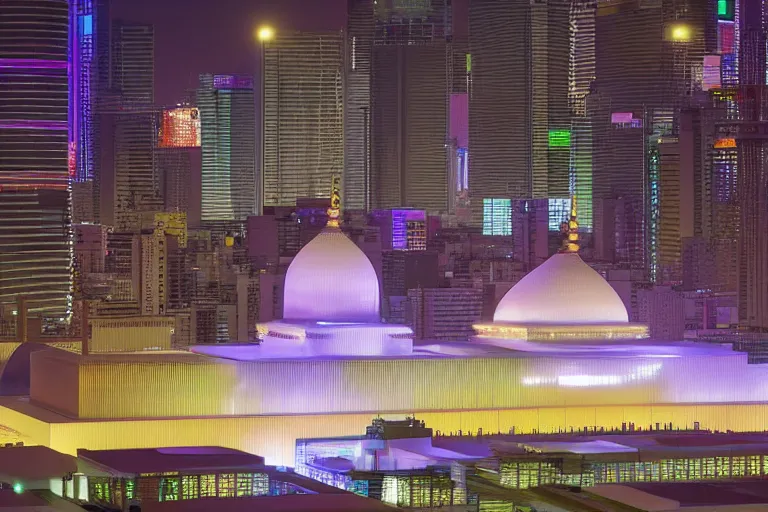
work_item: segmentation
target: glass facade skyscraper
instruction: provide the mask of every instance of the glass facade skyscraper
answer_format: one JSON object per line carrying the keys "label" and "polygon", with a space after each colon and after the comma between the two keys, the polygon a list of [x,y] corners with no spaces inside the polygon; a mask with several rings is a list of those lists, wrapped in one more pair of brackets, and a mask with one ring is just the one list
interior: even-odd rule
{"label": "glass facade skyscraper", "polygon": [[202,168],[202,199],[201,222],[205,224],[244,220],[248,216],[256,213],[256,180],[255,111],[253,78],[248,75],[218,75],[204,74],[199,77],[198,101],[201,126]]}
{"label": "glass facade skyscraper", "polygon": [[483,219],[483,199],[506,197],[514,199],[548,198],[568,198],[570,148],[561,142],[570,137],[571,119],[568,102],[569,82],[569,0],[551,0],[547,2],[475,0],[469,4],[469,52],[471,56],[471,91],[469,97],[469,152],[470,156],[469,185],[473,225],[479,225]]}
{"label": "glass facade skyscraper", "polygon": [[0,306],[12,305],[20,293],[26,296],[32,313],[48,317],[65,318],[71,310],[71,252],[69,179],[74,170],[69,163],[68,54],[69,2],[65,0],[10,0],[0,2],[0,135]]}
{"label": "glass facade skyscraper", "polygon": [[298,198],[328,198],[332,176],[343,175],[344,165],[344,87],[343,78],[344,38],[340,32],[279,33],[273,41],[264,43],[264,92],[263,117],[264,121],[262,182],[263,206],[293,206]]}

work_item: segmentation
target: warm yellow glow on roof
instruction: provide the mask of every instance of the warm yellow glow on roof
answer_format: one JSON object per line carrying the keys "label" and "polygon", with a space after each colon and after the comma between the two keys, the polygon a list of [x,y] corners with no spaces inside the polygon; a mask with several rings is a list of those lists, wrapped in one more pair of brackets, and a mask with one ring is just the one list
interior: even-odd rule
{"label": "warm yellow glow on roof", "polygon": [[267,42],[273,40],[275,36],[275,32],[273,28],[269,26],[263,26],[258,28],[257,34],[258,40],[262,42]]}

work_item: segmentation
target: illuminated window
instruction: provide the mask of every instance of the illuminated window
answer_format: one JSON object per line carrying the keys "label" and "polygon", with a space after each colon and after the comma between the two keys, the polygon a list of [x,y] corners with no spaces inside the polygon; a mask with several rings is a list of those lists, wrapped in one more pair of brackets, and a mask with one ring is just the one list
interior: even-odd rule
{"label": "illuminated window", "polygon": [[132,480],[126,480],[125,483],[125,496],[127,500],[130,500],[135,498],[135,480],[130,479]]}
{"label": "illuminated window", "polygon": [[570,148],[571,136],[571,132],[568,130],[549,130],[548,134],[549,148]]}
{"label": "illuminated window", "polygon": [[198,499],[200,496],[200,478],[196,475],[187,475],[182,477],[182,499]]}
{"label": "illuminated window", "polygon": [[217,494],[216,489],[216,475],[210,474],[200,475],[200,498],[209,497],[216,497]]}
{"label": "illuminated window", "polygon": [[221,474],[218,478],[218,497],[235,497],[235,474]]}
{"label": "illuminated window", "polygon": [[483,198],[483,234],[487,235],[508,236],[512,235],[512,214],[511,199],[499,198]]}
{"label": "illuminated window", "polygon": [[348,490],[352,492],[361,496],[368,497],[369,495],[369,482],[366,480],[353,480]]}
{"label": "illuminated window", "polygon": [[743,477],[745,474],[746,467],[746,462],[745,457],[741,456],[736,456],[731,458],[731,477]]}
{"label": "illuminated window", "polygon": [[257,473],[253,475],[253,494],[256,496],[263,496],[269,494],[270,484],[269,478],[267,474],[263,473]]}
{"label": "illuminated window", "polygon": [[253,473],[237,473],[237,485],[236,494],[238,497],[249,496],[253,496]]}
{"label": "illuminated window", "polygon": [[716,474],[717,478],[726,478],[730,477],[730,457],[716,457]]}
{"label": "illuminated window", "polygon": [[548,200],[548,231],[559,231],[561,222],[567,222],[570,217],[571,209],[571,202],[570,198],[552,198]]}
{"label": "illuminated window", "polygon": [[161,478],[160,483],[160,490],[159,501],[177,501],[179,498],[179,479],[176,477],[172,477],[170,478]]}

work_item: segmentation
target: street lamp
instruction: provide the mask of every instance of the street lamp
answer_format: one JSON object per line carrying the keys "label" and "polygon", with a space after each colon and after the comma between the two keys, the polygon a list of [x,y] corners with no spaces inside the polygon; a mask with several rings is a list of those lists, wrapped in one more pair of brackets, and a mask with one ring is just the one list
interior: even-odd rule
{"label": "street lamp", "polygon": [[259,41],[263,43],[273,40],[275,36],[275,30],[270,26],[260,26],[257,31],[257,37]]}

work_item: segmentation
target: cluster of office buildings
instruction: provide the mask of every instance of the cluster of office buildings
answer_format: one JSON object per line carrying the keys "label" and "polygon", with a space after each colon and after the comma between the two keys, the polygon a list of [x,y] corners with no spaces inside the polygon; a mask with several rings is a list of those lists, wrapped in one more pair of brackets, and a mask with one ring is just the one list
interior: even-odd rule
{"label": "cluster of office buildings", "polygon": [[[378,510],[378,501],[356,502],[353,493],[405,508],[456,507],[463,511],[545,506],[573,510],[675,510],[702,504],[669,486],[669,482],[764,478],[768,465],[764,435],[715,434],[711,431],[762,432],[768,420],[765,335],[768,328],[767,2],[760,0],[469,0],[468,31],[458,30],[451,0],[349,0],[342,31],[300,32],[262,26],[253,36],[260,53],[260,73],[205,74],[174,106],[155,103],[155,27],[111,18],[109,0],[0,1],[0,399],[0,466],[23,457],[16,444],[45,446],[27,455],[64,473],[0,478],[0,506],[29,485],[73,503],[92,502],[120,508],[169,502],[206,508],[206,499],[235,498],[256,508],[277,497],[300,508],[307,493],[332,507]],[[768,502],[757,490],[751,504]]]}

